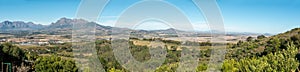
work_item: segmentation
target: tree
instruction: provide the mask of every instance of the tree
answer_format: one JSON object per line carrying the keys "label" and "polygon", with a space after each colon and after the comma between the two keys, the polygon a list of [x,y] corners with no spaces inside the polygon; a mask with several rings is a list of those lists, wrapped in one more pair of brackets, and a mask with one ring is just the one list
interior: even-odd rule
{"label": "tree", "polygon": [[171,46],[171,50],[176,51],[177,50],[177,46]]}
{"label": "tree", "polygon": [[257,35],[257,39],[262,39],[267,37],[263,35],[259,35],[258,37]]}
{"label": "tree", "polygon": [[250,36],[245,40],[249,42],[253,40],[254,38]]}
{"label": "tree", "polygon": [[267,40],[267,45],[266,45],[264,50],[262,54],[265,55],[271,53],[273,53],[277,51],[280,51],[282,49],[279,47],[283,46],[279,38],[274,38],[270,39],[268,42]]}

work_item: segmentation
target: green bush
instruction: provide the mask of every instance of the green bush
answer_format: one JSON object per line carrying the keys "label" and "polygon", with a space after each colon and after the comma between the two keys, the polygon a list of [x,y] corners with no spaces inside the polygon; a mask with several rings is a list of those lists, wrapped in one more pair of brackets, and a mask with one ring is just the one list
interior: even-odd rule
{"label": "green bush", "polygon": [[75,66],[75,62],[72,60],[67,59],[63,59],[60,57],[53,55],[51,56],[46,56],[40,57],[36,60],[34,64],[35,64],[35,71],[40,72],[77,72],[78,70],[79,69]]}

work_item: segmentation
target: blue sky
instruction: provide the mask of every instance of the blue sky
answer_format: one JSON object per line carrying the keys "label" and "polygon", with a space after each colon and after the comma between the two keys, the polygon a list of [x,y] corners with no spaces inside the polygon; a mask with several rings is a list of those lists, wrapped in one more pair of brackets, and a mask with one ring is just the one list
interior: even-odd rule
{"label": "blue sky", "polygon": [[[296,27],[300,27],[300,0],[216,0],[219,6],[224,19],[224,22],[226,31],[235,32],[245,32],[268,33],[272,33],[274,34],[284,32],[291,29]],[[76,15],[77,7],[78,9],[81,0],[0,0],[0,21],[10,20],[11,21],[20,21],[33,22],[47,25],[63,17],[74,18]],[[111,0],[105,8],[98,22],[104,25],[112,26],[118,17],[125,9],[132,5],[136,2],[141,0]],[[202,28],[199,30],[204,30],[209,29],[201,13],[191,0],[164,0],[170,3],[177,7],[189,18],[193,25],[197,28]],[[158,29],[156,25],[143,24],[139,29],[145,29],[149,28]],[[162,28],[166,27],[165,25],[161,25]]]}

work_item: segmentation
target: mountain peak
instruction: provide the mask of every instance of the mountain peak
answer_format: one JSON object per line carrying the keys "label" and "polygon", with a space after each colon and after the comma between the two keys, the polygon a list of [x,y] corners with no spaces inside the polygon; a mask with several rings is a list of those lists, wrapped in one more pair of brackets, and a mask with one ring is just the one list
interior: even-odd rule
{"label": "mountain peak", "polygon": [[53,24],[67,24],[71,22],[72,20],[73,19],[62,18],[60,19],[55,23]]}
{"label": "mountain peak", "polygon": [[42,27],[41,25],[35,24],[32,22],[28,22],[26,23],[22,21],[5,21],[1,23],[0,24],[0,29],[3,30],[19,30],[17,29],[23,30],[27,30],[38,29]]}
{"label": "mountain peak", "polygon": [[5,21],[0,24],[12,24],[12,22],[10,21]]}
{"label": "mountain peak", "polygon": [[61,25],[65,25],[65,24],[69,25],[74,24],[83,24],[90,23],[88,21],[81,19],[71,19],[63,17],[64,18],[60,18],[57,22],[51,24]]}

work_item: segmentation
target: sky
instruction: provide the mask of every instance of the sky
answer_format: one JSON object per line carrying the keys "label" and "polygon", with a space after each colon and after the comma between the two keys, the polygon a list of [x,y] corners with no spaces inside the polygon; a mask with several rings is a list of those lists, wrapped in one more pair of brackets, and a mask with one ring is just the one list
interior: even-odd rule
{"label": "sky", "polygon": [[[300,27],[300,0],[216,0],[219,7],[224,20],[224,24],[226,32],[245,32],[266,33],[270,33],[275,34],[284,32],[289,30],[293,28]],[[81,0],[0,0],[0,21],[7,21],[5,20],[14,21],[18,21],[33,22],[39,24],[48,25],[54,22],[63,17],[70,18],[75,18],[78,8],[80,5]],[[209,26],[208,26],[202,13],[191,0],[163,0],[178,8],[189,20],[196,30],[209,30]],[[114,24],[122,13],[128,8],[141,0],[111,0],[106,6],[100,16],[99,20],[96,22],[106,26],[114,26]],[[171,27],[165,24],[154,22],[147,22],[149,23],[144,23],[135,28],[138,29],[145,29],[149,30],[156,29],[165,29]]]}

